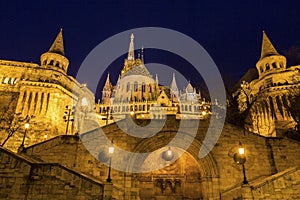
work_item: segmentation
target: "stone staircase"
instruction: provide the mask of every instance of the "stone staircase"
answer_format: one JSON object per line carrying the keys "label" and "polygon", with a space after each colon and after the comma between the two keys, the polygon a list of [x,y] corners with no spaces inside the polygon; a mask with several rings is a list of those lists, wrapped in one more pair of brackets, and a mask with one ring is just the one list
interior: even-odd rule
{"label": "stone staircase", "polygon": [[261,177],[257,179],[251,181],[246,185],[238,185],[227,190],[221,193],[221,200],[232,200],[245,199],[249,200],[264,199],[274,199],[272,200],[278,199],[282,200],[283,199],[300,199],[300,166],[296,167],[293,167],[277,173],[273,175]]}
{"label": "stone staircase", "polygon": [[20,155],[1,147],[0,150],[0,199],[64,199],[68,197],[67,199],[107,199],[107,194],[104,194],[111,185],[109,184],[103,183],[96,179],[56,163],[46,163],[29,157],[25,155]]}

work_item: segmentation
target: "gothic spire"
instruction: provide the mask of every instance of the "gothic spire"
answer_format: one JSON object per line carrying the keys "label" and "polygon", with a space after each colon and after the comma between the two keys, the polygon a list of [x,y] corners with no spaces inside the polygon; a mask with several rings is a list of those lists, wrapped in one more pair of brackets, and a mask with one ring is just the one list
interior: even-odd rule
{"label": "gothic spire", "polygon": [[108,72],[107,78],[103,89],[104,90],[110,90],[112,86],[111,82],[110,81],[110,76]]}
{"label": "gothic spire", "polygon": [[171,95],[172,101],[178,98],[179,96],[177,84],[176,85],[175,73],[173,73],[173,77],[170,90],[171,90]]}
{"label": "gothic spire", "polygon": [[263,33],[262,45],[261,52],[261,58],[259,59],[262,59],[269,56],[274,55],[279,55],[275,48],[269,39],[264,30]]}
{"label": "gothic spire", "polygon": [[171,90],[178,90],[177,83],[176,85],[175,73],[173,73],[173,77],[171,85]]}
{"label": "gothic spire", "polygon": [[128,53],[128,58],[126,59],[133,61],[134,59],[134,36],[135,35],[131,34],[130,39],[130,43]]}
{"label": "gothic spire", "polygon": [[65,55],[64,48],[63,37],[62,33],[62,29],[61,27],[60,31],[57,36],[50,48],[48,52],[56,53],[64,56]]}

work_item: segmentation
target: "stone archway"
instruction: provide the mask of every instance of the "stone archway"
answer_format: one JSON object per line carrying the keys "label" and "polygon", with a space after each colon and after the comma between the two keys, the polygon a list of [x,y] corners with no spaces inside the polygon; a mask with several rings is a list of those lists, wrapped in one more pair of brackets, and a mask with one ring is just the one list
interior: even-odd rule
{"label": "stone archway", "polygon": [[[181,157],[172,163],[165,167],[161,169],[146,173],[139,174],[136,178],[139,190],[139,196],[141,199],[166,200],[177,199],[175,200],[186,199],[203,199],[202,190],[202,185],[201,181],[202,173],[201,169],[198,163],[189,153],[186,152],[181,155]],[[153,162],[154,156],[150,156],[145,160],[143,168],[150,164],[148,163]],[[159,154],[167,149],[163,148],[156,152]],[[175,153],[181,149],[172,148],[172,152]]]}
{"label": "stone archway", "polygon": [[[180,144],[171,146],[172,152],[182,154],[178,160],[161,169],[149,172],[138,174],[133,181],[134,181],[139,192],[138,192],[141,199],[157,200],[170,199],[219,199],[219,176],[217,166],[215,161],[210,153],[206,157],[199,159],[198,156],[201,144],[197,139],[192,138],[187,134],[181,132],[182,140],[187,140],[187,138],[193,141],[189,148],[186,151],[180,148]],[[149,166],[154,163],[161,164],[160,162],[164,162],[160,155],[168,149],[166,142],[162,136],[159,141],[155,138],[142,141],[142,142],[137,145],[134,152],[140,152],[145,151],[152,152],[149,156],[144,158],[132,156],[129,160],[128,168],[136,166],[136,162],[141,168]],[[161,135],[168,135],[166,132],[158,134]]]}

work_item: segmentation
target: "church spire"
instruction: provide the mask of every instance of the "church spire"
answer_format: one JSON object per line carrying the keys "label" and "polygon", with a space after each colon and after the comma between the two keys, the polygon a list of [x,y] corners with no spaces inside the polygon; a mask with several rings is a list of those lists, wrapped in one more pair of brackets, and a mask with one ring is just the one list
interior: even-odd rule
{"label": "church spire", "polygon": [[108,73],[106,81],[104,86],[104,90],[111,90],[112,85],[110,81],[110,74]]}
{"label": "church spire", "polygon": [[173,73],[173,77],[170,89],[171,91],[171,95],[172,101],[178,101],[179,94],[177,84],[176,85],[175,73]]}
{"label": "church spire", "polygon": [[175,89],[178,90],[177,83],[176,85],[175,73],[173,73],[173,77],[171,85],[171,89]]}
{"label": "church spire", "polygon": [[110,81],[110,77],[109,73],[108,73],[106,81],[102,91],[102,101],[104,104],[108,104],[110,103],[110,99],[112,95],[112,85]]}
{"label": "church spire", "polygon": [[127,59],[131,61],[135,60],[134,59],[134,36],[135,35],[131,34],[130,39],[130,43],[128,53],[128,58]]}
{"label": "church spire", "polygon": [[63,37],[62,33],[62,29],[61,27],[60,31],[57,36],[50,48],[48,52],[56,53],[64,56],[65,55],[64,48]]}
{"label": "church spire", "polygon": [[279,55],[277,51],[266,34],[264,30],[263,32],[262,46],[261,51],[261,58],[259,59],[262,59],[269,56],[274,55]]}

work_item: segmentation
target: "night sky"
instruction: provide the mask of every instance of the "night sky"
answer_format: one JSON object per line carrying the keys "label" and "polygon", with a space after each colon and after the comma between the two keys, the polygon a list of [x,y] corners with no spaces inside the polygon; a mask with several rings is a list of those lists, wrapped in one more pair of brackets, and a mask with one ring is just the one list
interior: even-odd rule
{"label": "night sky", "polygon": [[[63,31],[66,55],[70,61],[68,74],[75,75],[82,62],[91,50],[101,42],[114,34],[134,28],[143,27],[163,27],[179,31],[191,37],[204,47],[216,63],[223,76],[225,81],[237,81],[249,68],[254,67],[260,56],[262,30],[265,30],[274,45],[280,53],[294,46],[300,47],[300,1],[206,1],[202,0],[192,1],[184,1],[172,0],[168,1],[158,0],[147,1],[137,0],[126,0],[118,1],[108,0],[86,1],[82,0],[52,1],[20,1],[0,0],[0,59],[34,62],[38,64],[40,55],[48,50],[61,27]],[[180,71],[181,64],[177,66],[175,61],[168,62],[168,56],[156,56],[154,51],[145,51],[145,60],[149,62],[154,60],[171,65]],[[122,69],[122,61],[117,61],[109,68],[114,83],[117,78],[117,74],[113,72]],[[194,77],[185,77],[190,80]]]}

